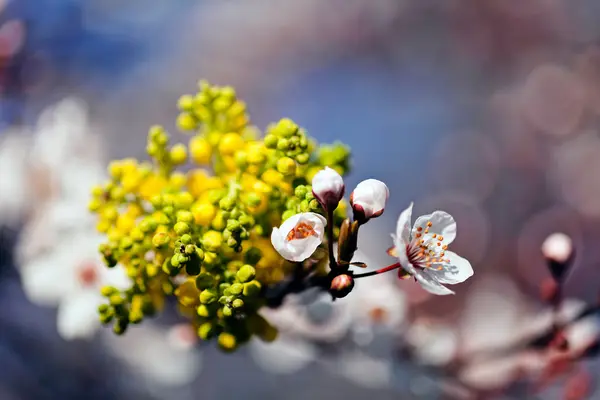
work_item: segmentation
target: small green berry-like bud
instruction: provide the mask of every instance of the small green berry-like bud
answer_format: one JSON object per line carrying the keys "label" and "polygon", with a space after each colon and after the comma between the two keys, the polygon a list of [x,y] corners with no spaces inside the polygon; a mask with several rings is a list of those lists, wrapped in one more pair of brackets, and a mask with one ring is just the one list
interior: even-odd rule
{"label": "small green berry-like bud", "polygon": [[223,315],[226,317],[231,317],[233,314],[233,309],[226,305],[222,308]]}
{"label": "small green berry-like bud", "polygon": [[295,210],[286,210],[282,215],[282,220],[284,221],[297,214]]}
{"label": "small green berry-like bud", "polygon": [[187,245],[191,244],[192,242],[192,238],[189,234],[185,234],[181,236],[179,240],[180,240],[182,244]]}
{"label": "small green berry-like bud", "polygon": [[232,232],[239,232],[242,228],[242,227],[239,221],[234,219],[229,219],[227,222],[227,230],[231,231]]}
{"label": "small green berry-like bud", "polygon": [[189,244],[185,246],[185,250],[184,251],[186,255],[192,255],[196,253],[196,246],[192,244]]}
{"label": "small green berry-like bud", "polygon": [[234,351],[237,346],[237,340],[233,334],[227,333],[224,332],[219,335],[218,339],[218,343],[221,348],[226,351]]}
{"label": "small green berry-like bud", "polygon": [[198,335],[201,339],[206,340],[208,340],[214,336],[215,332],[215,330],[213,324],[209,322],[207,322],[203,324],[198,328]]}
{"label": "small green berry-like bud", "polygon": [[100,314],[100,317],[99,317],[101,324],[106,325],[113,321],[114,317],[114,314],[112,313],[108,313],[104,314]]}
{"label": "small green berry-like bud", "polygon": [[254,267],[250,265],[247,264],[242,266],[239,270],[236,275],[238,280],[243,283],[251,281],[255,277],[256,273],[256,271]]}
{"label": "small green berry-like bud", "polygon": [[190,227],[187,223],[183,222],[177,222],[174,227],[175,232],[179,235],[182,235],[190,232]]}
{"label": "small green berry-like bud", "polygon": [[227,196],[222,198],[219,202],[219,206],[222,210],[227,211],[231,211],[234,209],[235,205],[235,201],[236,200],[231,197]]}
{"label": "small green berry-like bud", "polygon": [[194,100],[193,96],[189,95],[182,95],[179,99],[177,104],[179,109],[185,111],[190,111],[194,106]]}
{"label": "small green berry-like bud", "polygon": [[200,273],[196,278],[196,286],[198,290],[202,290],[207,289],[213,287],[214,283],[214,278],[211,274],[204,272],[205,273]]}
{"label": "small green berry-like bud", "polygon": [[243,284],[239,283],[236,282],[231,285],[228,290],[233,295],[239,295],[242,293],[243,289]]}
{"label": "small green berry-like bud", "polygon": [[309,153],[301,153],[297,155],[296,154],[295,158],[297,162],[301,165],[304,165],[308,163],[310,159],[310,157]]}
{"label": "small green berry-like bud", "polygon": [[194,221],[194,217],[192,213],[189,211],[183,210],[179,210],[176,215],[177,219],[178,222],[182,222],[190,224]]}
{"label": "small green berry-like bud", "polygon": [[266,147],[270,149],[275,149],[277,146],[278,142],[278,138],[276,135],[272,134],[267,134],[264,138],[263,140]]}
{"label": "small green berry-like bud", "polygon": [[289,142],[287,139],[283,138],[281,138],[280,140],[279,138],[277,145],[277,149],[283,151],[287,150],[289,146]]}
{"label": "small green berry-like bud", "polygon": [[171,149],[169,155],[170,159],[172,163],[177,165],[185,163],[187,159],[187,150],[185,145],[181,144],[175,144]]}
{"label": "small green berry-like bud", "polygon": [[296,187],[294,193],[296,197],[303,200],[307,192],[308,191],[306,186],[304,185],[300,185]]}
{"label": "small green berry-like bud", "polygon": [[243,307],[244,305],[244,303],[242,299],[235,299],[232,303],[233,308],[235,309],[239,309]]}
{"label": "small green berry-like bud", "polygon": [[260,293],[261,289],[261,285],[258,281],[254,280],[251,281],[246,283],[245,282],[243,292],[244,296],[251,297],[257,296]]}
{"label": "small green berry-like bud", "polygon": [[238,241],[233,237],[229,237],[227,241],[227,245],[232,248],[236,248],[238,245]]}
{"label": "small green berry-like bud", "polygon": [[200,294],[200,302],[203,304],[210,304],[216,301],[217,301],[218,296],[217,292],[213,289],[204,289]]}
{"label": "small green berry-like bud", "polygon": [[217,309],[216,304],[204,305],[206,304],[201,304],[197,309],[197,314],[201,317],[207,318],[212,316],[215,315]]}
{"label": "small green berry-like bud", "polygon": [[108,312],[109,312],[110,308],[111,307],[107,304],[102,304],[98,306],[98,311],[100,314],[104,314]]}
{"label": "small green berry-like bud", "polygon": [[241,215],[238,220],[243,227],[248,228],[252,226],[255,222],[254,218],[250,215],[244,214],[245,215]]}

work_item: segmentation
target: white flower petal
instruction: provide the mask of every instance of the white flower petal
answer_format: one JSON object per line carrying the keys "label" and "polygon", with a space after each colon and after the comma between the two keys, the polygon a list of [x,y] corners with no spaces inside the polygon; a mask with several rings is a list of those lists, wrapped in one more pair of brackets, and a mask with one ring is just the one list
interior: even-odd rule
{"label": "white flower petal", "polygon": [[416,272],[414,275],[418,283],[427,291],[433,294],[440,295],[446,295],[455,294],[454,292],[439,283],[433,278],[427,274],[427,270],[422,272]]}
{"label": "white flower petal", "polygon": [[72,274],[67,254],[61,252],[49,255],[42,255],[28,264],[22,265],[20,270],[23,288],[25,294],[29,300],[36,304],[43,305],[57,305],[65,296],[69,296],[77,288],[77,283],[74,274]]}
{"label": "white flower petal", "polygon": [[99,293],[88,291],[83,291],[72,296],[61,303],[58,310],[57,321],[57,329],[60,336],[67,340],[71,340],[81,338],[90,338],[97,330],[100,326],[99,318],[97,312],[97,308],[102,302],[102,298]]}
{"label": "white flower petal", "polygon": [[405,210],[401,212],[397,222],[396,236],[395,240],[398,242],[402,241],[406,246],[410,241],[411,222],[413,203],[411,202],[409,206]]}
{"label": "white flower petal", "polygon": [[132,284],[132,280],[127,274],[125,270],[121,265],[117,265],[112,268],[108,268],[104,265],[100,265],[102,273],[102,285],[109,285],[114,287],[120,290],[125,290],[131,288]]}
{"label": "white flower petal", "polygon": [[450,251],[446,251],[445,256],[449,261],[448,265],[444,265],[444,269],[440,271],[430,270],[428,271],[438,282],[448,284],[455,284],[463,282],[473,275],[474,271],[469,261],[459,256],[455,253]]}
{"label": "white flower petal", "polygon": [[433,224],[429,228],[429,234],[435,234],[443,236],[442,244],[449,244],[456,238],[456,223],[453,217],[449,214],[443,211],[436,211],[431,214],[425,215],[417,218],[414,225],[412,234],[415,235],[418,227],[427,228],[427,223],[430,222]]}
{"label": "white flower petal", "polygon": [[[271,235],[271,239],[273,246],[281,256],[290,261],[297,262],[302,261],[311,256],[320,244],[322,243],[325,231],[326,219],[320,215],[315,213],[303,213],[292,216],[282,224],[280,228],[274,228]],[[306,223],[312,226],[315,235],[310,235],[304,238],[300,238],[291,240],[287,240],[287,236],[289,232],[295,229],[301,223]]]}

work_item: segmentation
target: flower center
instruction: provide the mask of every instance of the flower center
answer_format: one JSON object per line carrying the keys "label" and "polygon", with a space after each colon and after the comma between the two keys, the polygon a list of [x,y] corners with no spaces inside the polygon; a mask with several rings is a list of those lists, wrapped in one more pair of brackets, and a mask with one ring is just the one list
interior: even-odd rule
{"label": "flower center", "polygon": [[82,286],[87,287],[93,286],[98,280],[98,273],[96,264],[92,262],[84,262],[78,269],[77,273],[77,277]]}
{"label": "flower center", "polygon": [[443,270],[443,265],[449,263],[449,259],[443,259],[448,246],[443,243],[443,235],[434,234],[430,234],[428,229],[432,226],[432,222],[428,222],[426,228],[418,227],[415,236],[409,244],[407,244],[407,255],[410,262],[414,266],[420,268],[432,268],[436,270]]}
{"label": "flower center", "polygon": [[286,239],[288,241],[304,239],[310,236],[318,236],[314,229],[313,225],[307,222],[300,222],[287,234]]}

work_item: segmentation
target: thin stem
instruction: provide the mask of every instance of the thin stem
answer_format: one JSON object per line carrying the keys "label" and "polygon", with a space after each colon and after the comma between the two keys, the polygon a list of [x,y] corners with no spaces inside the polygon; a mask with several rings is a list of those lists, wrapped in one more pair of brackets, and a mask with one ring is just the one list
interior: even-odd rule
{"label": "thin stem", "polygon": [[401,263],[396,263],[389,266],[376,270],[364,273],[352,275],[354,279],[359,278],[371,276],[383,273],[397,269],[401,267]]}
{"label": "thin stem", "polygon": [[332,271],[336,269],[338,265],[334,255],[334,240],[333,227],[334,229],[333,222],[333,218],[334,210],[330,208],[327,211],[327,233],[326,231],[328,242],[329,264]]}

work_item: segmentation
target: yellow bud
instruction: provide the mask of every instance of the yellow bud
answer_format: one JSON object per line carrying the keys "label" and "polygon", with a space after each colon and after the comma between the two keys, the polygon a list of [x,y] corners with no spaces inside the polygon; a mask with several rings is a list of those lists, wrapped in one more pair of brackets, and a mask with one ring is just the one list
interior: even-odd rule
{"label": "yellow bud", "polygon": [[207,165],[210,163],[212,154],[212,147],[208,140],[200,136],[196,136],[189,140],[189,148],[192,160],[196,163],[200,165]]}
{"label": "yellow bud", "polygon": [[191,206],[194,200],[194,198],[191,193],[187,192],[181,192],[179,193],[178,193],[175,199],[175,206],[181,209],[189,209]]}
{"label": "yellow bud", "polygon": [[106,233],[109,229],[111,227],[111,223],[109,221],[105,220],[101,220],[97,223],[96,228],[96,230],[101,233]]}
{"label": "yellow bud", "polygon": [[108,221],[115,221],[118,217],[119,216],[118,212],[116,208],[112,206],[108,206],[103,209],[102,214],[102,218],[107,220]]}
{"label": "yellow bud", "polygon": [[273,186],[278,186],[283,182],[284,178],[283,174],[273,169],[267,169],[262,175],[262,180],[267,183]]}
{"label": "yellow bud", "polygon": [[188,179],[186,175],[184,173],[180,172],[175,172],[170,176],[169,181],[172,186],[177,189],[181,189],[186,184]]}
{"label": "yellow bud", "polygon": [[93,212],[97,211],[101,208],[102,204],[103,203],[99,200],[97,199],[93,199],[88,203],[88,207],[89,211]]}
{"label": "yellow bud", "polygon": [[296,171],[296,163],[292,158],[288,157],[282,157],[284,158],[279,159],[277,163],[277,170],[283,174],[287,176],[294,175]]}
{"label": "yellow bud", "polygon": [[206,203],[197,203],[192,207],[192,211],[194,218],[194,222],[199,225],[208,226],[212,221],[215,216],[216,212],[216,207],[210,204]]}
{"label": "yellow bud", "polygon": [[113,161],[109,164],[108,169],[109,175],[114,179],[118,179],[122,176],[123,170],[122,165],[120,161]]}
{"label": "yellow bud", "polygon": [[244,146],[244,140],[239,134],[235,133],[226,133],[221,139],[219,145],[219,152],[223,155],[233,155],[236,151],[241,150]]}
{"label": "yellow bud", "polygon": [[141,183],[141,176],[136,172],[131,172],[123,175],[122,182],[123,189],[128,193],[134,193]]}
{"label": "yellow bud", "polygon": [[248,145],[247,154],[247,162],[250,164],[259,164],[265,161],[265,149],[261,142],[254,142]]}
{"label": "yellow bud", "polygon": [[222,233],[212,230],[205,233],[202,238],[202,244],[205,249],[210,252],[219,250],[223,242]]}
{"label": "yellow bud", "polygon": [[236,338],[232,334],[223,332],[218,337],[218,343],[221,348],[225,351],[234,351],[237,346],[237,342]]}
{"label": "yellow bud", "polygon": [[198,123],[196,119],[192,114],[188,112],[185,112],[180,114],[179,115],[176,122],[177,126],[180,130],[185,132],[188,131],[192,131],[198,128]]}
{"label": "yellow bud", "polygon": [[121,214],[118,218],[116,224],[117,229],[122,233],[124,234],[128,234],[131,230],[135,224],[135,219],[130,216],[126,214]]}
{"label": "yellow bud", "polygon": [[185,163],[187,159],[187,150],[184,144],[176,144],[171,148],[170,153],[170,159],[173,164],[178,165]]}
{"label": "yellow bud", "polygon": [[199,292],[195,284],[194,280],[188,280],[182,284],[175,290],[175,294],[177,297],[180,303],[187,307],[199,304]]}
{"label": "yellow bud", "polygon": [[103,187],[99,185],[94,185],[91,190],[92,196],[96,197],[100,197],[104,195],[105,191]]}

